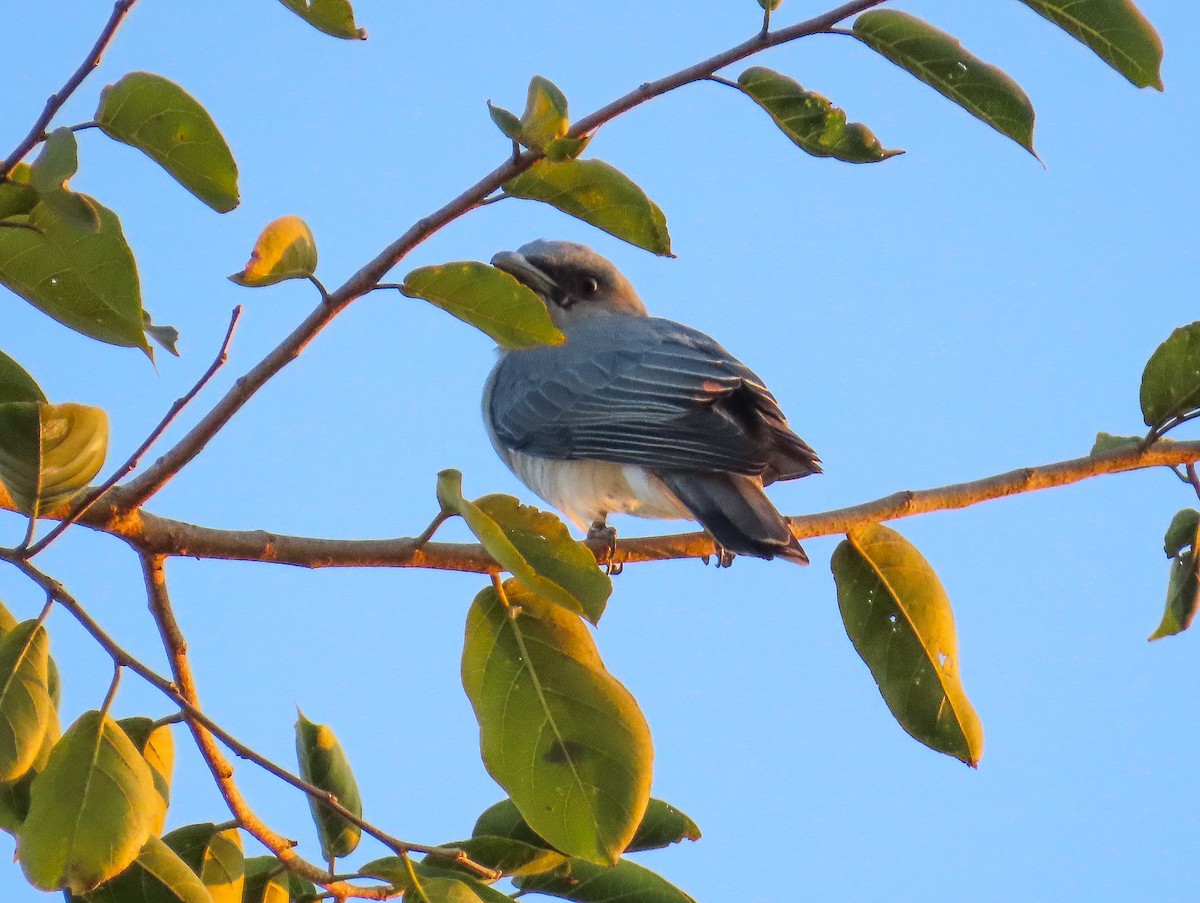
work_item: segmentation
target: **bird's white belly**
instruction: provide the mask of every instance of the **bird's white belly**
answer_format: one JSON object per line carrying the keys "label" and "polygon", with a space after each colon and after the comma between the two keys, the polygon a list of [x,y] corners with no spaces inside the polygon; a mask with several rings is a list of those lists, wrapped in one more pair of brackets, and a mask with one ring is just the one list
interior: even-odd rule
{"label": "bird's white belly", "polygon": [[624,513],[646,518],[665,519],[690,519],[690,514],[660,480],[639,466],[599,461],[545,459],[506,449],[504,456],[513,471],[531,490],[560,511],[580,529],[585,530],[593,523],[610,513]]}

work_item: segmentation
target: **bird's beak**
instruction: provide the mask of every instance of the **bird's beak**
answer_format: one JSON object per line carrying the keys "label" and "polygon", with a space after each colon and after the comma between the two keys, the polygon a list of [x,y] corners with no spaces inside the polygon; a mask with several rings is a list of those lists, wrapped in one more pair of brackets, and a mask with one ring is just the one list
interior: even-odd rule
{"label": "bird's beak", "polygon": [[550,276],[533,264],[523,255],[517,252],[503,251],[493,256],[491,260],[491,265],[513,276],[522,283],[544,298],[549,298],[558,290],[558,286]]}

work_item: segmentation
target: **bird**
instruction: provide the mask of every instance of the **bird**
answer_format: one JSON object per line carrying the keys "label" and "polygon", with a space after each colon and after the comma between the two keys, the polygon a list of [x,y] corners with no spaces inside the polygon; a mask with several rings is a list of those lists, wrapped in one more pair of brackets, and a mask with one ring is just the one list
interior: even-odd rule
{"label": "bird", "polygon": [[671,320],[652,317],[630,282],[610,261],[583,244],[541,239],[493,256],[491,265],[509,274],[542,298],[565,343],[501,351],[483,389],[483,419],[494,449],[514,474],[530,489],[591,537],[604,536],[615,549],[615,531],[607,523],[607,515],[621,513],[647,518],[695,520],[707,531],[719,549],[718,562],[728,564],[736,554],[808,564],[809,558],[763,490],[766,485],[822,472],[817,454],[790,428],[778,402],[760,378],[706,333]]}

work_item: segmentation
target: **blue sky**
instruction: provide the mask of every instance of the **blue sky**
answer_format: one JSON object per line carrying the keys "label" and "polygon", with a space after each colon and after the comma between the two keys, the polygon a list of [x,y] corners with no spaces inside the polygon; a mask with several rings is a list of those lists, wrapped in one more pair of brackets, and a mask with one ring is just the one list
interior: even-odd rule
{"label": "blue sky", "polygon": [[[771,490],[784,513],[812,512],[1086,454],[1097,431],[1139,432],[1138,383],[1145,360],[1174,327],[1196,320],[1200,11],[1194,4],[1141,0],[1166,42],[1165,92],[1139,91],[1015,0],[968,4],[910,0],[900,7],[936,23],[1022,83],[1038,111],[1037,160],[850,38],[822,35],[756,58],[824,94],[905,155],[875,166],[850,166],[801,154],[748,99],[716,84],[689,86],[603,127],[588,150],[631,175],[667,213],[677,259],[657,259],[541,205],[506,200],[443,229],[398,268],[489,256],[539,236],[584,241],[618,263],[653,312],[707,330],[768,380],[796,429],[823,457],[827,473]],[[1173,512],[1196,501],[1166,471],[1126,475],[894,523],[936,567],[956,607],[964,683],[983,720],[987,744],[978,772],[915,744],[893,721],[841,628],[828,562],[837,538],[807,541],[812,567],[740,559],[726,572],[691,561],[627,568],[596,636],[608,666],[638,697],[656,738],[655,793],[696,818],[704,840],[639,858],[699,899],[869,901],[1195,899],[1200,889],[1188,843],[1200,826],[1200,792],[1192,775],[1200,659],[1193,634],[1150,644],[1168,579],[1160,540]],[[508,149],[486,115],[485,100],[520,110],[530,75],[547,75],[566,92],[576,118],[636,86],[740,41],[757,27],[754,1],[404,4],[357,0],[368,42],[340,42],[313,31],[272,0],[173,5],[138,3],[98,71],[61,114],[61,125],[90,119],[100,87],[132,69],[155,71],[183,85],[213,113],[240,163],[242,206],[225,217],[204,208],[136,152],[83,132],[77,186],[118,211],[138,259],[147,309],[182,332],[180,360],[98,345],[66,331],[12,296],[0,296],[0,344],[36,376],[52,400],[102,405],[113,420],[112,462],[122,459],[209,363],[235,303],[246,307],[229,363],[183,421],[194,419],[301,319],[317,299],[299,282],[252,292],[229,283],[265,222],[289,212],[306,218],[318,239],[323,280],[336,286],[411,224],[493,169]],[[477,813],[503,795],[479,764],[476,725],[457,678],[463,619],[479,577],[408,571],[323,571],[174,559],[168,571],[208,713],[262,753],[291,764],[294,705],[336,729],[358,774],[367,817],[401,838],[435,844],[467,835]],[[197,524],[340,537],[415,535],[435,512],[435,473],[457,466],[470,496],[505,491],[535,502],[493,455],[478,414],[478,394],[495,357],[489,339],[437,310],[389,291],[361,299],[259,394],[150,508]],[[0,147],[12,147],[91,44],[107,12],[57,0],[8,10],[0,119]],[[112,539],[74,530],[44,562],[121,641],[163,668],[134,556]],[[63,614],[50,621],[68,718],[100,703],[110,675],[107,660]],[[237,776],[259,814],[317,858],[304,798],[243,763]],[[226,817],[182,733],[170,826]],[[118,714],[166,714],[166,701],[128,678],[115,705]],[[38,593],[0,571],[0,598],[23,618],[37,613]],[[15,866],[0,869],[0,899],[34,899]],[[776,19],[785,25],[827,7],[789,0]],[[672,531],[672,524],[617,521],[625,534]],[[0,532],[15,542],[22,524],[2,515]]]}

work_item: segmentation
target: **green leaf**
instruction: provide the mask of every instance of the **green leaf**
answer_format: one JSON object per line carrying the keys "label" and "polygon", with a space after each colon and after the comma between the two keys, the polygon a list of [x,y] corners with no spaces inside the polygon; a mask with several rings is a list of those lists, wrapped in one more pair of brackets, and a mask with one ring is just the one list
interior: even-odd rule
{"label": "green leaf", "polygon": [[511,799],[504,799],[488,808],[479,816],[472,830],[472,837],[496,836],[514,840],[530,845],[546,847],[546,841],[531,829]]}
{"label": "green leaf", "polygon": [[1140,400],[1145,424],[1153,429],[1164,427],[1171,421],[1184,417],[1200,409],[1200,321],[1177,329],[1158,347],[1147,362],[1141,379]]}
{"label": "green leaf", "polygon": [[555,162],[560,162],[577,158],[590,143],[591,136],[585,136],[581,138],[559,137],[548,143],[545,148],[545,153],[548,159]]}
{"label": "green leaf", "polygon": [[355,24],[352,6],[347,0],[279,0],[282,4],[320,31],[338,38],[364,40],[368,37],[366,31]]}
{"label": "green leaf", "polygon": [[1176,557],[1185,548],[1192,547],[1195,543],[1197,531],[1200,527],[1200,511],[1191,508],[1181,510],[1175,514],[1166,532],[1164,539],[1164,551],[1168,558]]}
{"label": "green leaf", "polygon": [[65,887],[75,894],[84,894],[123,871],[134,860],[151,835],[155,792],[150,768],[119,726],[110,718],[95,710],[81,715],[55,747],[45,768],[32,783],[29,814],[18,833],[17,853],[26,876],[32,885],[46,891]]}
{"label": "green leaf", "polygon": [[281,865],[273,855],[246,858],[242,903],[289,903],[290,896],[287,875],[281,873]]}
{"label": "green leaf", "polygon": [[0,828],[15,834],[28,815],[30,800],[30,789],[33,781],[45,767],[54,748],[61,736],[61,727],[59,723],[57,711],[52,711],[48,727],[41,746],[29,771],[13,782],[0,784]]}
{"label": "green leaf", "polygon": [[170,792],[175,754],[173,737],[170,724],[156,725],[150,718],[138,716],[121,719],[117,722],[143,756],[150,767],[156,793],[154,818],[152,824],[153,833],[157,835],[162,832],[170,801]]}
{"label": "green leaf", "polygon": [[82,231],[64,220],[61,214],[44,203],[38,203],[28,215],[14,218],[10,222],[27,224],[31,229],[0,229],[0,283],[41,310],[77,332],[108,344],[148,349],[143,329],[140,285],[135,262],[115,213],[88,197],[99,218],[99,231]]}
{"label": "green leaf", "polygon": [[1097,433],[1095,441],[1089,453],[1092,457],[1135,447],[1141,443],[1143,437],[1137,436],[1119,436],[1106,433],[1101,431]]}
{"label": "green leaf", "polygon": [[819,157],[831,157],[851,163],[878,162],[904,152],[899,150],[885,150],[872,132],[860,123],[847,123],[845,112],[820,94],[808,91],[791,78],[765,67],[753,67],[742,73],[737,82],[743,91],[764,109],[789,139],[804,151]]}
{"label": "green leaf", "polygon": [[526,108],[520,120],[520,141],[526,146],[536,150],[543,150],[549,143],[566,135],[569,127],[568,104],[564,94],[550,81],[541,76],[534,76],[529,84]]}
{"label": "green leaf", "polygon": [[655,873],[629,860],[623,859],[612,867],[605,867],[578,860],[572,860],[568,870],[515,879],[515,883],[523,893],[538,893],[584,903],[627,903],[632,900],[641,903],[695,903],[694,899]]}
{"label": "green leaf", "polygon": [[[567,862],[567,856],[546,847],[545,842],[535,836],[535,842],[527,842],[502,836],[481,835],[443,845],[463,851],[475,862],[508,875],[536,874],[558,868]],[[421,862],[423,866],[438,866],[445,870],[469,875],[473,873],[450,856],[444,857],[432,853]]]}
{"label": "green leaf", "polygon": [[313,234],[303,219],[293,215],[278,218],[267,225],[259,235],[248,261],[243,270],[230,276],[231,281],[246,287],[261,287],[292,279],[305,279],[314,274],[318,263],[318,255]]}
{"label": "green leaf", "polygon": [[[472,503],[462,496],[461,472],[452,469],[439,472],[437,487],[438,500],[444,511],[461,515],[471,531],[500,566],[522,582],[528,589],[576,614],[582,614],[595,624],[601,616],[612,584],[604,574],[604,583],[587,575],[588,566],[600,573],[590,550],[571,539],[565,526],[552,514],[522,505],[511,497],[489,496]],[[591,561],[585,564],[579,546]]]}
{"label": "green leaf", "polygon": [[48,685],[49,671],[49,640],[46,631],[38,622],[31,620],[18,625],[0,639],[0,782],[16,781],[34,765],[54,715],[54,709]]}
{"label": "green leaf", "polygon": [[504,606],[494,588],[487,588],[475,598],[468,617],[462,665],[462,682],[480,725],[482,758],[488,771],[507,792],[533,830],[560,851],[595,863],[614,864],[634,835],[648,804],[653,755],[649,729],[632,695],[605,669],[590,633],[578,618],[510,581],[504,584],[512,608]]}
{"label": "green leaf", "polygon": [[178,330],[174,326],[158,325],[154,324],[149,313],[144,311],[144,331],[148,336],[172,355],[178,357],[179,353],[177,345],[180,335]]}
{"label": "green leaf", "polygon": [[31,185],[31,168],[29,164],[19,163],[9,175],[8,181],[0,182],[0,220],[13,216],[18,216],[31,212],[38,202],[38,195]]}
{"label": "green leaf", "polygon": [[175,852],[200,879],[207,889],[213,903],[241,903],[242,899],[245,869],[240,834],[236,828],[219,830],[214,823],[186,825],[163,836],[163,842]]}
{"label": "green leaf", "polygon": [[962,687],[958,673],[957,639],[949,600],[935,572],[918,550],[894,530],[876,524],[852,531],[834,552],[831,564],[844,626],[856,650],[867,664],[892,714],[910,735],[931,748],[976,766],[982,753],[983,731],[979,720]]}
{"label": "green leaf", "polygon": [[766,11],[772,12],[778,9],[782,2],[782,0],[758,0],[760,7]]}
{"label": "green leaf", "polygon": [[[428,877],[420,880],[420,884],[405,891],[402,899],[407,903],[479,903],[488,899],[483,896],[472,887],[472,883],[449,877]],[[505,895],[494,892],[505,900],[510,900]]]}
{"label": "green leaf", "polygon": [[[666,802],[652,797],[634,836],[623,852],[633,852],[662,848],[685,839],[695,841],[701,838],[701,831],[692,819]],[[546,842],[529,827],[512,800],[505,799],[485,810],[478,819],[472,832],[473,838],[488,838],[510,840],[523,846],[545,846]],[[461,842],[453,846],[463,846]]]}
{"label": "green leaf", "polygon": [[83,896],[69,895],[69,901],[83,903],[215,903],[205,885],[181,857],[162,840],[152,834],[142,848],[133,864],[116,877]]}
{"label": "green leaf", "polygon": [[1036,155],[1033,149],[1034,111],[1029,99],[1019,85],[1001,70],[982,61],[965,50],[956,38],[909,14],[894,10],[872,10],[861,15],[853,25],[854,34],[867,45],[983,121]]}
{"label": "green leaf", "polygon": [[519,141],[521,136],[521,120],[515,114],[505,109],[492,104],[490,99],[487,103],[490,117],[494,123],[506,137],[513,141]]}
{"label": "green leaf", "polygon": [[97,210],[87,198],[67,189],[67,181],[75,175],[78,167],[77,142],[73,132],[67,128],[59,128],[48,134],[41,152],[30,168],[30,184],[42,203],[56,212],[64,222],[78,229],[94,232],[101,228]]}
{"label": "green leaf", "polygon": [[102,91],[94,120],[110,138],[140,150],[161,166],[188,191],[216,211],[226,213],[239,204],[236,163],[224,138],[206,109],[180,86],[161,76],[147,72],[131,72]]}
{"label": "green leaf", "polygon": [[33,378],[18,364],[0,350],[0,404],[11,402],[42,402],[46,400],[42,391]]}
{"label": "green leaf", "polygon": [[79,404],[52,405],[44,402],[8,402],[0,405],[0,482],[4,483],[18,508],[31,516],[50,510],[71,499],[86,487],[102,466],[107,452],[108,420],[103,410]]}
{"label": "green leaf", "polygon": [[565,337],[552,322],[544,303],[534,292],[508,273],[480,262],[464,261],[419,268],[406,275],[402,290],[406,296],[425,300],[484,332],[505,349],[530,348],[545,344],[563,344]]}
{"label": "green leaf", "polygon": [[670,238],[663,212],[637,185],[617,169],[599,160],[567,160],[560,162],[540,160],[505,184],[502,189],[509,196],[541,201],[634,245],[662,256],[671,256]]}
{"label": "green leaf", "polygon": [[1172,559],[1165,609],[1160,624],[1148,639],[1152,641],[1182,632],[1190,627],[1200,606],[1200,561],[1197,557],[1195,543],[1197,537],[1193,536],[1193,548]]}
{"label": "green leaf", "polygon": [[[295,726],[295,742],[301,777],[308,782],[333,795],[340,804],[360,818],[362,813],[362,805],[358,787],[347,758],[331,728],[311,722],[300,711]],[[310,810],[317,828],[323,856],[327,860],[345,857],[354,851],[361,837],[361,828],[323,803],[309,797]]]}
{"label": "green leaf", "polygon": [[1160,70],[1164,48],[1159,36],[1151,23],[1130,0],[1020,0],[1037,13],[1060,27],[1092,50],[1109,65],[1137,87],[1152,87],[1163,90]]}

